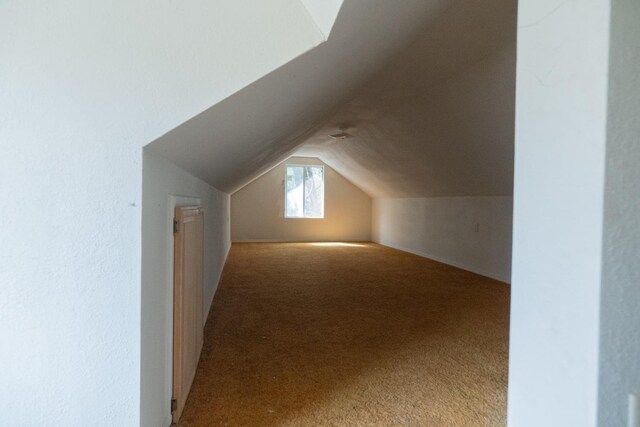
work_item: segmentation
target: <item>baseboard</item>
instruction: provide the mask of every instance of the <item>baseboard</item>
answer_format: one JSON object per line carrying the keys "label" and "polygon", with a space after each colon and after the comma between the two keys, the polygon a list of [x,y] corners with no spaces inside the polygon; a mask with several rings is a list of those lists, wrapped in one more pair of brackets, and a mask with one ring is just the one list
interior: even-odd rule
{"label": "baseboard", "polygon": [[510,284],[510,278],[505,278],[488,271],[483,270],[469,265],[424,252],[415,250],[397,245],[386,244],[379,242],[374,242],[387,247],[405,252],[445,264],[467,271],[486,277],[508,284]]}
{"label": "baseboard", "polygon": [[219,287],[222,276],[223,271],[227,261],[232,244],[231,241],[228,246],[222,263],[222,267],[219,272],[216,281],[216,287],[210,301],[207,301],[207,309],[205,315],[205,323],[209,316],[213,301]]}

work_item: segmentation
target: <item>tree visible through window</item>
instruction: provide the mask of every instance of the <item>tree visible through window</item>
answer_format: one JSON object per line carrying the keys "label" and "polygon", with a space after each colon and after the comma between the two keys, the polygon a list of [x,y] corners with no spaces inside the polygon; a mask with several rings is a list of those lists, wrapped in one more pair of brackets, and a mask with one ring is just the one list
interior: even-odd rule
{"label": "tree visible through window", "polygon": [[324,170],[323,166],[298,166],[286,165],[285,192],[285,218],[324,218]]}

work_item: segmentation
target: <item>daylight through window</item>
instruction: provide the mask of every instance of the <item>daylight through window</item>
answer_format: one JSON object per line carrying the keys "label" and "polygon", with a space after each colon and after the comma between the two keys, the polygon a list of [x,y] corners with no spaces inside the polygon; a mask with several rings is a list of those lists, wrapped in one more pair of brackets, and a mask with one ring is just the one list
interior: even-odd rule
{"label": "daylight through window", "polygon": [[323,166],[298,166],[286,165],[285,190],[285,218],[324,218],[324,170]]}

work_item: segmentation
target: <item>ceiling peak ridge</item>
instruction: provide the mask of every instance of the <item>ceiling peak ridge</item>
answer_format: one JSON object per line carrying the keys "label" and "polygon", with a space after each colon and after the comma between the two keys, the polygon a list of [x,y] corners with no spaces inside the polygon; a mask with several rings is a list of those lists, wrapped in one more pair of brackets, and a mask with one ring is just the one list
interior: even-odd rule
{"label": "ceiling peak ridge", "polygon": [[324,42],[328,40],[341,8],[344,1],[342,0],[299,0],[304,8],[308,13],[322,35]]}

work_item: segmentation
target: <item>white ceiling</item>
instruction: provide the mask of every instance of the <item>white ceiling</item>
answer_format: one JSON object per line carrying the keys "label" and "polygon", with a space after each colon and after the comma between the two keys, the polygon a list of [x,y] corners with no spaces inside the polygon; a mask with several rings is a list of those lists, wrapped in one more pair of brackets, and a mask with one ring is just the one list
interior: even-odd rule
{"label": "white ceiling", "polygon": [[[512,193],[516,0],[435,1],[417,0],[346,0],[343,5],[328,41],[210,108],[152,143],[150,148],[223,191],[233,192],[292,154],[319,157],[373,197],[412,197],[470,195],[504,195]],[[337,132],[344,123],[353,138],[333,142],[327,135]]]}

